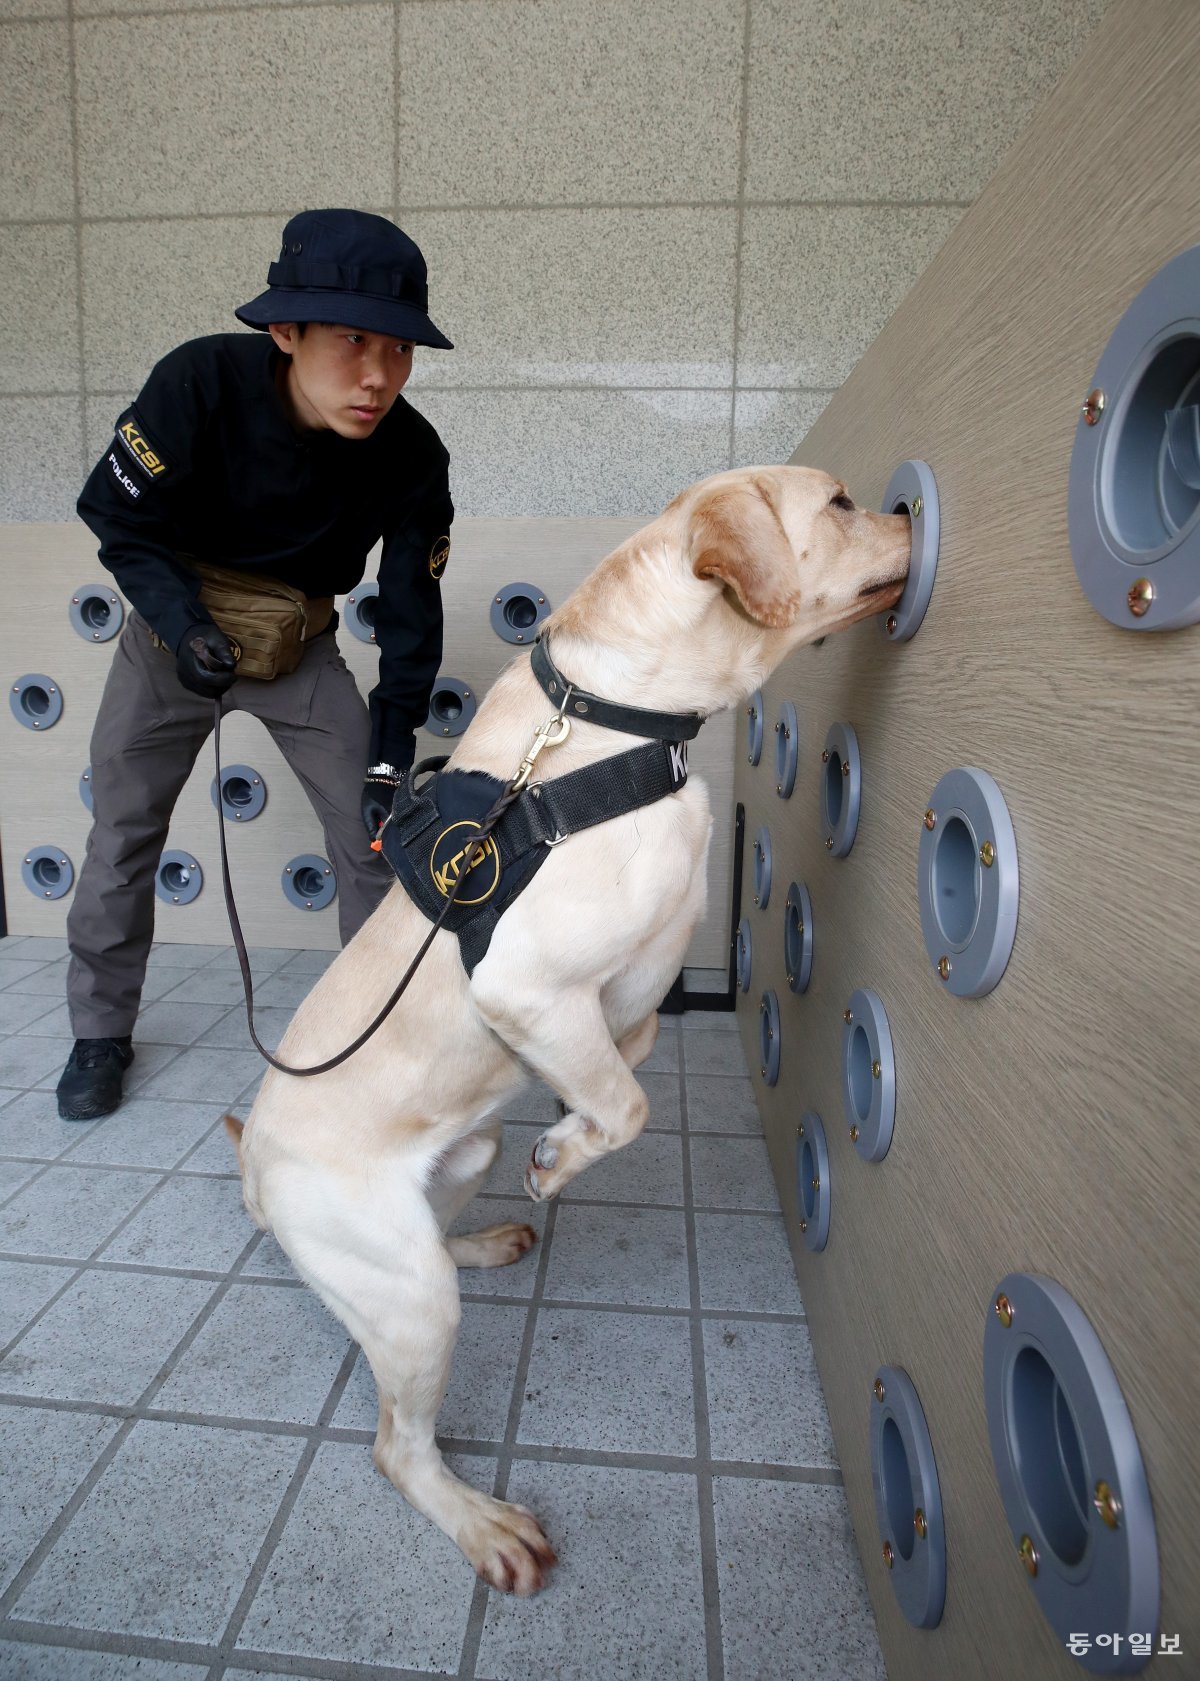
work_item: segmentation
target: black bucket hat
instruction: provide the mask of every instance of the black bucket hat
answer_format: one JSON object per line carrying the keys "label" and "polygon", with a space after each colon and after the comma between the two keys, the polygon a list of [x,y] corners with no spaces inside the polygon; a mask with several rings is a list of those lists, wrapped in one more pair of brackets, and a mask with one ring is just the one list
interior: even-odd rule
{"label": "black bucket hat", "polygon": [[347,208],[302,211],[285,225],[280,256],[268,269],[268,290],[233,313],[248,326],[264,330],[273,322],[318,322],[340,324],[446,350],[454,346],[434,325],[427,314],[427,267],[419,248],[404,232],[383,217]]}

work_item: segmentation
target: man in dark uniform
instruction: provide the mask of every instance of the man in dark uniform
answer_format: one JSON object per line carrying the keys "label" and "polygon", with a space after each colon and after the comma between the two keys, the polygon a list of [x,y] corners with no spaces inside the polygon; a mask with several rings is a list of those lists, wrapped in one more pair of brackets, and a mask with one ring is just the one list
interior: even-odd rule
{"label": "man in dark uniform", "polygon": [[[97,1119],[119,1105],[153,930],[155,876],[174,804],[213,725],[214,702],[260,717],[302,783],[320,820],[337,880],[341,938],[346,943],[393,883],[392,871],[367,843],[390,809],[393,787],[415,756],[414,731],[424,720],[443,645],[439,580],[449,551],[448,455],[432,426],[402,399],[415,344],[452,349],[427,314],[426,265],[415,243],[382,217],[339,209],[303,212],[288,222],[266,292],[234,313],[259,333],[212,336],[182,345],[158,363],[84,487],[77,510],[100,540],[100,556],[134,607],[118,645],[91,738],[94,821],[68,921],[68,1000],[75,1043],[56,1093],[63,1119]],[[367,709],[336,646],[332,598],[361,582],[369,550],[382,538],[375,632],[381,668]],[[289,653],[258,655],[256,636],[238,637],[238,611],[249,605],[253,625],[277,609],[294,617]]]}

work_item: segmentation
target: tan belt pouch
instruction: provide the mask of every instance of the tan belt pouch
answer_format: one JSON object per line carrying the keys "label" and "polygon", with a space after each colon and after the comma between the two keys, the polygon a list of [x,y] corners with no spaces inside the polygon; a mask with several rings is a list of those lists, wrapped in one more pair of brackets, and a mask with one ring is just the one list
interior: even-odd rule
{"label": "tan belt pouch", "polygon": [[301,662],[306,643],[327,628],[333,613],[334,597],[311,598],[286,583],[267,575],[226,569],[189,559],[187,563],[201,576],[200,600],[214,621],[236,647],[238,676],[267,680],[293,672]]}

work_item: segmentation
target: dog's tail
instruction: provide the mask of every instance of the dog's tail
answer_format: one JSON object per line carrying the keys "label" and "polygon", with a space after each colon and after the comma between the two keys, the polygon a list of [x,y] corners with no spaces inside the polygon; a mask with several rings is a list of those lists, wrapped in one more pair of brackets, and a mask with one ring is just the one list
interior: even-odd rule
{"label": "dog's tail", "polygon": [[243,1152],[243,1143],[244,1123],[236,1117],[227,1113],[223,1118],[225,1128],[237,1151],[239,1171],[242,1178],[243,1202],[252,1219],[262,1230],[269,1230],[270,1226],[258,1203],[246,1174],[246,1165]]}

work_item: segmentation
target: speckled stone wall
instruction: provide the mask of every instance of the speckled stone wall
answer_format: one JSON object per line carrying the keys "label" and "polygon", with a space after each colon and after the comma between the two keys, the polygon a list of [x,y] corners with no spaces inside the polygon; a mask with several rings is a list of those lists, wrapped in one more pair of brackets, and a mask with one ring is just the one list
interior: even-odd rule
{"label": "speckled stone wall", "polygon": [[284,219],[301,207],[342,202],[392,215],[420,241],[430,263],[433,314],[459,348],[420,354],[410,393],[449,443],[458,509],[477,516],[651,517],[685,482],[734,464],[787,459],[1098,21],[1105,0],[740,0],[399,0],[394,4],[265,4],[258,0],[0,0],[0,518],[69,522],[78,490],[113,421],[159,355],[186,337],[236,328],[231,309],[261,289]]}

